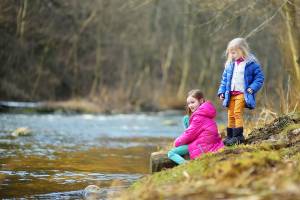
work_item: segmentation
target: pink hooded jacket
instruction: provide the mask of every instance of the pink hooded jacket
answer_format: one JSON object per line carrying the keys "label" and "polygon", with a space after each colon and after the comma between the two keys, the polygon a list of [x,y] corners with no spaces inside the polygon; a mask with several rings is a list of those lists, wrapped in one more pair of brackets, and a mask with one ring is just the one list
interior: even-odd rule
{"label": "pink hooded jacket", "polygon": [[175,141],[175,147],[187,144],[190,157],[190,159],[195,159],[196,157],[200,157],[203,153],[210,152],[215,152],[224,147],[224,145],[219,135],[216,123],[214,119],[216,115],[216,110],[212,103],[207,101],[198,107],[198,108],[191,116],[189,120],[189,126]]}

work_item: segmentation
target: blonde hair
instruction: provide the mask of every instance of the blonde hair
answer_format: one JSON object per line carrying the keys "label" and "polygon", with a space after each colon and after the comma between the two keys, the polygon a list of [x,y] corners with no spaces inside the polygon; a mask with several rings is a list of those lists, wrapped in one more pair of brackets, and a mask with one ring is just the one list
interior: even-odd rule
{"label": "blonde hair", "polygon": [[[202,98],[204,101],[204,96],[202,92],[198,89],[194,89],[190,91],[189,91],[187,96],[190,97],[190,96],[198,100],[199,102]],[[186,111],[189,116],[192,114],[192,113],[188,106],[186,106]]]}
{"label": "blonde hair", "polygon": [[232,61],[232,57],[231,59],[229,52],[231,49],[239,49],[241,50],[244,57],[246,58],[250,57],[250,50],[249,46],[247,42],[244,38],[235,38],[228,43],[227,48],[225,54],[227,59],[225,65],[225,66],[231,62]]}

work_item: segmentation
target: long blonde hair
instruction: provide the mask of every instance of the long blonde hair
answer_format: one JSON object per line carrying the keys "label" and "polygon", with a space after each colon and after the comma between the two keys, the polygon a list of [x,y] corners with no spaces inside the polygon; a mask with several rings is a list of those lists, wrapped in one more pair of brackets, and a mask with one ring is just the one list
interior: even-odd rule
{"label": "long blonde hair", "polygon": [[225,66],[231,62],[232,61],[232,57],[231,59],[229,52],[231,49],[240,49],[242,52],[243,56],[247,59],[249,56],[250,58],[250,50],[249,46],[247,42],[244,38],[235,38],[228,43],[227,48],[225,54],[227,59],[225,63]]}

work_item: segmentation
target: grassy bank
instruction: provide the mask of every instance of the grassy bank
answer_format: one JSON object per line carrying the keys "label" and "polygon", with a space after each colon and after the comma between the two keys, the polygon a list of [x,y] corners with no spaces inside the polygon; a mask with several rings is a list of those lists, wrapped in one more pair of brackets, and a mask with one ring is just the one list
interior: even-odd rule
{"label": "grassy bank", "polygon": [[220,152],[215,154],[208,154],[198,159],[172,169],[149,175],[134,184],[127,190],[122,192],[116,199],[292,199],[290,200],[300,199],[300,192],[299,188],[300,182],[300,113],[280,117],[264,127],[251,131],[247,139],[247,144],[243,145],[226,148]]}

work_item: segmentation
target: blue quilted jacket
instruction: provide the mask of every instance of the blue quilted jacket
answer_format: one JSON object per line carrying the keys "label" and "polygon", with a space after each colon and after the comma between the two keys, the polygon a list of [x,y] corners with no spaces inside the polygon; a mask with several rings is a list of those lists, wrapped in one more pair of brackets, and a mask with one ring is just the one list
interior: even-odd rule
{"label": "blue quilted jacket", "polygon": [[[244,75],[245,89],[244,94],[245,102],[245,106],[250,109],[254,109],[256,105],[255,96],[256,94],[262,86],[264,81],[264,75],[260,65],[257,61],[254,56],[249,57],[251,58],[246,59],[245,71]],[[223,73],[222,78],[219,89],[218,90],[218,96],[223,93],[225,97],[223,101],[223,106],[228,108],[229,104],[230,97],[231,83],[233,74],[234,66],[234,62],[230,62],[230,63],[226,65]],[[253,91],[252,95],[246,90],[250,87]]]}

